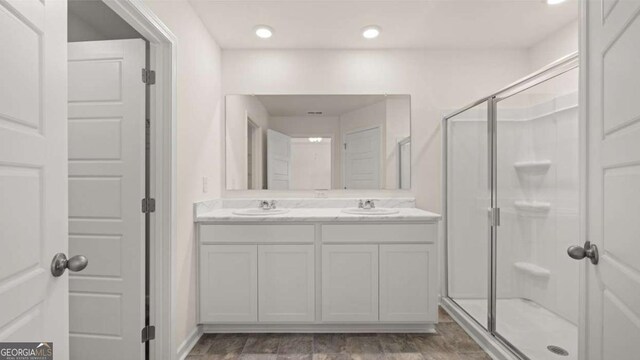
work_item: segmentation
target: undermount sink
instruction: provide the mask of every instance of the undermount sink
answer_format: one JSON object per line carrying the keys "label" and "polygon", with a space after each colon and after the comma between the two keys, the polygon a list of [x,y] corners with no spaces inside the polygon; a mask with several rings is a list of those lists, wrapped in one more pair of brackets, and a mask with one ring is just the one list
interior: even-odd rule
{"label": "undermount sink", "polygon": [[358,215],[387,215],[399,213],[399,209],[387,208],[372,208],[368,209],[362,208],[347,208],[342,210],[343,213]]}
{"label": "undermount sink", "polygon": [[290,210],[286,209],[267,209],[255,208],[251,208],[249,209],[245,209],[237,210],[233,211],[233,214],[237,215],[250,216],[265,216],[283,214],[288,212]]}

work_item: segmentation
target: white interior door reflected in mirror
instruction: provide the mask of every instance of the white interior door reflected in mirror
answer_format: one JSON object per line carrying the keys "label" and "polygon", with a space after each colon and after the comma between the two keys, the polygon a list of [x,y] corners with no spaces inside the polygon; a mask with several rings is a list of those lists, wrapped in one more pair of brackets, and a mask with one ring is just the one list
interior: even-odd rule
{"label": "white interior door reflected in mirror", "polygon": [[379,127],[375,127],[370,129],[359,130],[347,133],[345,137],[344,148],[344,162],[345,166],[344,189],[376,189],[380,188],[380,152],[380,135],[381,131]]}
{"label": "white interior door reflected in mirror", "polygon": [[276,131],[269,129],[267,132],[267,163],[268,185],[268,189],[277,190],[286,190],[290,189],[291,177],[291,137]]}
{"label": "white interior door reflected in mirror", "polygon": [[[401,150],[401,141],[409,141],[411,124],[410,95],[226,95],[226,190],[252,190],[256,189],[281,190],[367,189],[410,190],[410,144],[405,142]],[[349,149],[349,142],[354,142]]]}

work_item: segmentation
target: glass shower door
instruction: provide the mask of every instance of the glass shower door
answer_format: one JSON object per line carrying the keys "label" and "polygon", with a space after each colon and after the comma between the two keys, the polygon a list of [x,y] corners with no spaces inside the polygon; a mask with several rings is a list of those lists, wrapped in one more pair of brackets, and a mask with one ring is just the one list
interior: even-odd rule
{"label": "glass shower door", "polygon": [[446,155],[446,202],[447,270],[447,288],[449,297],[461,307],[483,327],[487,329],[488,289],[488,255],[490,232],[488,220],[488,210],[490,205],[488,129],[489,131],[488,102],[484,101],[476,105],[446,119],[445,123]]}
{"label": "glass shower door", "polygon": [[566,256],[566,247],[579,242],[579,204],[578,69],[574,68],[534,86],[526,85],[517,93],[496,99],[497,204],[501,214],[500,224],[497,228],[495,334],[510,344],[522,355],[531,359],[577,359],[577,323],[579,263]]}

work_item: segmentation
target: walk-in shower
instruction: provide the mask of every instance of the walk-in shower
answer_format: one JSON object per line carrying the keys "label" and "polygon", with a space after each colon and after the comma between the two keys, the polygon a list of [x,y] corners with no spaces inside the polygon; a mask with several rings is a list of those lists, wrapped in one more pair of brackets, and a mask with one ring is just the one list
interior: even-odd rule
{"label": "walk-in shower", "polygon": [[445,222],[445,306],[459,316],[472,320],[522,359],[577,359],[577,324],[579,263],[567,256],[566,250],[569,245],[579,243],[579,137],[578,114],[578,55],[570,55],[526,78],[449,115],[443,119],[444,146]]}

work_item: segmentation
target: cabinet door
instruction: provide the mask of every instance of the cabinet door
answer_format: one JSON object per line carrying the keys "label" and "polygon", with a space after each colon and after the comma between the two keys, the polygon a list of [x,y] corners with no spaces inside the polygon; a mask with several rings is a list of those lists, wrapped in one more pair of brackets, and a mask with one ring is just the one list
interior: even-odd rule
{"label": "cabinet door", "polygon": [[399,321],[403,322],[426,321],[435,321],[437,317],[437,289],[435,289],[437,268],[434,249],[434,245],[418,244],[410,245],[380,245],[380,321]]}
{"label": "cabinet door", "polygon": [[200,249],[200,318],[202,323],[221,322],[225,323],[236,322],[257,322],[257,245],[203,245]]}
{"label": "cabinet door", "polygon": [[322,256],[322,321],[337,322],[372,322],[378,320],[378,245],[323,245]]}
{"label": "cabinet door", "polygon": [[314,245],[258,245],[259,287],[259,320],[263,322],[312,322],[315,317],[315,290]]}

